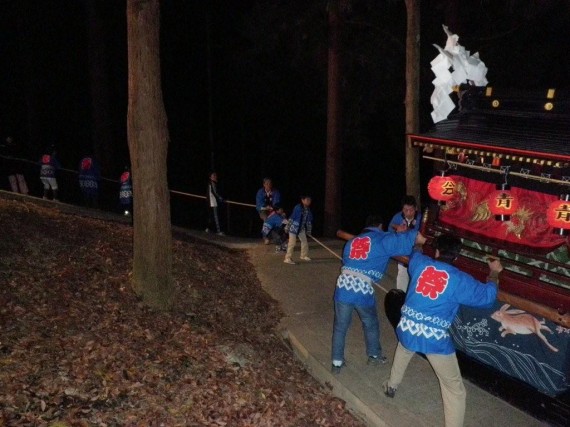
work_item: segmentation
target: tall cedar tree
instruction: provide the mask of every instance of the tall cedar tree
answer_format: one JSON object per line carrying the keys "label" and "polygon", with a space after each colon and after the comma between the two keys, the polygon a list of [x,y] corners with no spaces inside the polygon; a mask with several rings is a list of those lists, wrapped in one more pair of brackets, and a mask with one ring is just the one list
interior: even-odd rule
{"label": "tall cedar tree", "polygon": [[167,151],[169,139],[166,114],[162,97],[159,46],[160,11],[159,0],[127,0],[128,65],[128,107],[127,122],[128,142],[132,166],[134,206],[134,246],[132,283],[135,291],[151,308],[165,310],[171,306],[173,296],[172,261],[172,242],[170,216],[170,204],[167,180]]}
{"label": "tall cedar tree", "polygon": [[340,225],[341,209],[341,196],[340,191],[341,187],[342,145],[340,127],[341,102],[340,97],[340,59],[339,38],[340,27],[339,0],[331,0],[328,4],[328,85],[327,122],[326,163],[324,221],[324,235],[333,237]]}
{"label": "tall cedar tree", "polygon": [[87,18],[88,40],[88,58],[89,84],[91,104],[91,119],[92,125],[90,149],[86,149],[84,154],[94,154],[101,164],[103,176],[107,176],[115,169],[113,161],[115,146],[113,139],[111,110],[111,84],[107,66],[108,55],[106,43],[107,39],[107,30],[104,24],[104,18],[97,0],[83,0]]}
{"label": "tall cedar tree", "polygon": [[[406,116],[406,124],[405,128],[406,134],[417,133],[419,130],[419,119],[420,47],[420,0],[405,0],[407,15],[406,58],[406,94],[405,98]],[[411,142],[406,138],[405,162],[406,180],[406,193],[415,196],[417,200],[420,200],[420,187],[419,154],[418,149],[411,146]]]}

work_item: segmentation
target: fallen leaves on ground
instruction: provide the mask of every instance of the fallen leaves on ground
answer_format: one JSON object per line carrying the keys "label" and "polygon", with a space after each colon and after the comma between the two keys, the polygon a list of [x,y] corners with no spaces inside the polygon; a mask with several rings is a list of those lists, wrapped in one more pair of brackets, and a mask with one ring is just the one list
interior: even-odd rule
{"label": "fallen leaves on ground", "polygon": [[132,253],[132,229],[127,225],[64,213],[32,203],[0,199],[0,412],[0,426],[43,426],[60,427],[109,426],[357,426],[364,425],[347,411],[342,401],[334,397],[314,380],[294,357],[276,330],[281,314],[278,305],[262,289],[245,253],[218,247],[180,236],[173,242],[174,276],[177,294],[174,309],[167,313],[152,312],[133,294],[129,281]]}

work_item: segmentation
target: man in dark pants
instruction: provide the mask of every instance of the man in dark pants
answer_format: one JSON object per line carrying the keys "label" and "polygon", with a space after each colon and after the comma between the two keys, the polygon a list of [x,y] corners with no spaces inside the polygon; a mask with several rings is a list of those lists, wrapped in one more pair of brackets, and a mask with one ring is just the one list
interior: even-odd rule
{"label": "man in dark pants", "polygon": [[389,261],[392,256],[406,256],[410,254],[415,244],[421,245],[425,243],[425,237],[416,229],[401,233],[383,232],[382,227],[382,217],[375,215],[370,215],[366,222],[366,228],[357,236],[352,237],[346,244],[343,251],[343,266],[338,277],[334,296],[335,312],[332,341],[332,373],[339,373],[345,364],[344,356],[345,338],[351,322],[353,311],[356,310],[361,320],[365,338],[368,364],[375,365],[386,363],[386,359],[382,352],[374,286],[384,275]]}
{"label": "man in dark pants", "polygon": [[220,195],[217,188],[218,181],[217,172],[210,172],[209,179],[207,189],[207,201],[209,209],[208,222],[207,229],[204,231],[209,232],[215,229],[216,234],[222,236],[224,235],[220,227],[219,212],[218,208],[224,200]]}

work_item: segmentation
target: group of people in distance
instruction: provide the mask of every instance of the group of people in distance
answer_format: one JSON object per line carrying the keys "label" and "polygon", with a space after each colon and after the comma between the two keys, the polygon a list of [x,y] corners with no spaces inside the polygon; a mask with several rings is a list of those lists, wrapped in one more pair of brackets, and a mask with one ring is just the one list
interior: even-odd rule
{"label": "group of people in distance", "polygon": [[308,262],[312,260],[309,256],[309,247],[307,237],[311,237],[312,233],[313,219],[313,215],[310,208],[312,201],[311,195],[305,194],[301,195],[300,202],[293,209],[288,219],[281,203],[281,195],[278,189],[273,188],[273,184],[271,178],[263,178],[263,185],[256,194],[256,208],[260,218],[263,222],[262,230],[262,234],[265,244],[272,242],[276,245],[276,252],[285,252],[284,263],[292,265],[297,264],[292,258],[297,239],[301,242],[300,260]]}
{"label": "group of people in distance", "polygon": [[[272,178],[263,178],[262,187],[256,192],[256,209],[262,222],[261,233],[265,244],[274,243],[276,253],[285,252],[284,263],[292,265],[297,264],[292,258],[297,239],[301,242],[300,260],[307,262],[311,261],[307,237],[311,237],[313,221],[313,214],[310,208],[312,201],[311,195],[305,194],[301,195],[300,201],[293,209],[289,218],[281,204],[281,192],[273,186]],[[209,211],[206,232],[214,232],[219,235],[225,235],[220,226],[219,213],[219,207],[224,201],[218,190],[218,177],[216,172],[211,172],[209,176],[206,195]]]}
{"label": "group of people in distance", "polygon": [[396,331],[398,342],[389,378],[382,385],[384,393],[388,398],[394,398],[412,356],[417,352],[425,355],[439,379],[444,409],[445,427],[462,426],[465,414],[466,394],[449,329],[461,304],[476,307],[490,306],[496,299],[499,273],[504,269],[498,259],[488,259],[489,274],[485,283],[479,281],[452,265],[461,251],[461,240],[449,234],[436,236],[432,244],[435,251],[435,258],[424,255],[420,249],[427,241],[420,231],[421,217],[417,208],[415,198],[407,195],[402,202],[402,210],[392,218],[387,231],[383,231],[383,219],[378,216],[370,216],[362,233],[349,239],[343,249],[342,268],[337,280],[334,297],[335,312],[332,341],[332,372],[338,375],[346,364],[344,356],[345,339],[354,311],[358,313],[363,327],[368,365],[379,365],[387,362],[380,343],[379,323],[373,286],[384,276],[390,258],[396,256],[409,256],[408,267],[402,264],[398,266],[397,288],[406,293]]}
{"label": "group of people in distance", "polygon": [[[78,172],[78,180],[85,207],[97,208],[100,188],[101,172],[99,162],[91,155],[87,155],[80,160]],[[49,199],[51,197],[54,201],[58,201],[58,193],[59,189],[57,179],[57,172],[61,167],[55,147],[51,146],[41,157],[38,163],[40,166],[40,177],[43,187],[43,199]],[[131,175],[128,167],[126,167],[120,177],[119,200],[124,216],[131,216],[133,200],[132,184]]]}

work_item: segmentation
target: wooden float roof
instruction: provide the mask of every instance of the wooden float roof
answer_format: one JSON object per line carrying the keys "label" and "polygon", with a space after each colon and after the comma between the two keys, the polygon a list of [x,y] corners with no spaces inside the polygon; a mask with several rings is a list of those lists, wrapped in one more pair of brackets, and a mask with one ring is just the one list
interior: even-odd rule
{"label": "wooden float roof", "polygon": [[436,124],[429,132],[409,135],[412,143],[417,146],[439,148],[497,157],[520,162],[548,164],[557,167],[567,167],[570,162],[570,93],[551,89],[540,91],[518,91],[508,90],[498,91],[488,87],[479,89],[479,93],[470,101],[472,105],[460,112],[452,113],[449,118]]}

